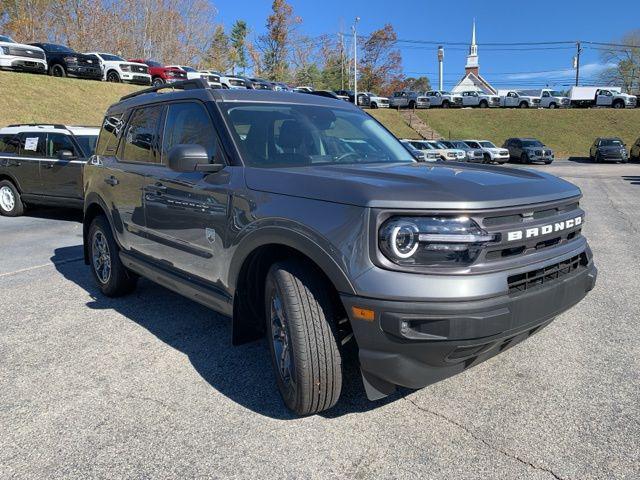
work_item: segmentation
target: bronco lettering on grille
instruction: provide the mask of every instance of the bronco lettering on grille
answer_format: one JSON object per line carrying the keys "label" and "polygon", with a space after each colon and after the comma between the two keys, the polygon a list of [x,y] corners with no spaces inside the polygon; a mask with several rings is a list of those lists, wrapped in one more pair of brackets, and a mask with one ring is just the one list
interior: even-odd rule
{"label": "bronco lettering on grille", "polygon": [[583,220],[582,216],[581,216],[564,221],[556,222],[552,224],[520,230],[508,232],[507,237],[508,241],[515,241],[537,237],[566,230],[572,228],[576,227],[582,224]]}

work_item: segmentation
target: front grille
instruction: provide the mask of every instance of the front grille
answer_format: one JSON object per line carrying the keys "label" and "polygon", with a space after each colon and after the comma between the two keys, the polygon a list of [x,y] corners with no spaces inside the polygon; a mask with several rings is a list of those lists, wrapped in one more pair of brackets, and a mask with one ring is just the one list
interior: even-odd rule
{"label": "front grille", "polygon": [[557,282],[568,275],[584,267],[588,264],[587,255],[583,253],[563,261],[543,268],[515,275],[508,277],[508,282],[509,294],[515,294],[527,291]]}
{"label": "front grille", "polygon": [[38,50],[21,47],[17,47],[10,46],[8,49],[8,54],[10,55],[38,59],[45,59],[45,55],[44,52]]}
{"label": "front grille", "polygon": [[137,73],[142,73],[147,74],[148,72],[148,67],[140,65],[131,65],[131,71]]}
{"label": "front grille", "polygon": [[209,82],[218,83],[220,82],[220,77],[215,75],[210,75],[206,77]]}
{"label": "front grille", "polygon": [[455,98],[454,101],[454,103],[458,104],[462,104],[463,101],[462,98]]}
{"label": "front grille", "polygon": [[240,87],[245,87],[246,85],[244,81],[239,79],[230,79],[229,81],[230,85]]}

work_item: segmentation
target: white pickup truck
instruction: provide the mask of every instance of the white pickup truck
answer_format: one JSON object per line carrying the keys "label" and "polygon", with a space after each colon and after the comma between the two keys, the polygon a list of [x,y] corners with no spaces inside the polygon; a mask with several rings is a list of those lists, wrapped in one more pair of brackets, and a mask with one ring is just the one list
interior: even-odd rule
{"label": "white pickup truck", "polygon": [[462,107],[463,101],[463,97],[460,95],[454,94],[444,91],[429,91],[425,92],[424,96],[428,98],[430,102],[430,106],[433,107],[449,108],[452,107]]}
{"label": "white pickup truck", "polygon": [[635,96],[622,93],[620,89],[616,87],[572,87],[569,95],[572,107],[612,107],[617,109],[624,108],[635,108],[638,100]]}
{"label": "white pickup truck", "polygon": [[500,107],[501,103],[501,99],[499,96],[489,95],[476,91],[466,91],[461,93],[463,101],[462,103],[463,107],[476,107],[481,108],[496,107]]}
{"label": "white pickup truck", "polygon": [[417,92],[409,91],[396,91],[389,99],[389,105],[393,108],[429,108],[430,104],[429,99],[425,96]]}
{"label": "white pickup truck", "polygon": [[553,109],[556,108],[564,108],[569,107],[571,103],[570,98],[563,94],[563,92],[553,90],[549,89],[542,89],[540,93],[540,107]]}
{"label": "white pickup truck", "polygon": [[527,95],[521,92],[514,90],[506,90],[501,96],[501,106],[509,108],[540,108],[540,98],[535,96]]}

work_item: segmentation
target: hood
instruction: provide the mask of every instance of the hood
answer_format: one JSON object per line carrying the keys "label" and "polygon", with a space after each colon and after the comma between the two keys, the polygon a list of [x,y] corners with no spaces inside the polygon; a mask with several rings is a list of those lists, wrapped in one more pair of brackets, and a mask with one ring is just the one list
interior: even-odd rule
{"label": "hood", "polygon": [[626,151],[626,149],[622,146],[602,146],[597,149],[603,152],[619,152]]}
{"label": "hood", "polygon": [[0,41],[0,45],[2,46],[15,48],[24,49],[40,52],[44,52],[44,50],[39,47],[33,45],[18,43],[6,42]]}
{"label": "hood", "polygon": [[266,169],[245,168],[245,177],[248,188],[254,190],[330,202],[349,204],[363,207],[411,209],[469,209],[492,208],[530,204],[577,196],[581,193],[578,187],[557,177],[537,171],[451,162],[444,164],[428,164],[415,162],[371,165],[316,166]]}

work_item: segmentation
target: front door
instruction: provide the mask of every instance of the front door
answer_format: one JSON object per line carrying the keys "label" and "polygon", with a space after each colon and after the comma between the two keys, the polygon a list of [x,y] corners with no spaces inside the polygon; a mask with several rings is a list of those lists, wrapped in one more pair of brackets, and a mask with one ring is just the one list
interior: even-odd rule
{"label": "front door", "polygon": [[611,106],[612,102],[613,96],[611,92],[607,90],[603,90],[599,91],[596,98],[596,102],[597,106]]}
{"label": "front door", "polygon": [[145,193],[146,228],[150,241],[145,252],[157,260],[178,270],[214,283],[220,280],[220,258],[224,253],[231,188],[234,176],[240,175],[238,167],[227,167],[217,173],[209,174],[198,172],[177,172],[167,168],[167,156],[172,147],[179,144],[201,144],[207,151],[211,161],[225,163],[224,155],[219,146],[218,138],[209,113],[204,104],[196,101],[169,103],[163,132],[162,151],[163,163],[153,168]]}
{"label": "front door", "polygon": [[[49,132],[46,136],[44,157],[41,163],[41,176],[42,190],[45,195],[60,197],[79,199],[83,198],[82,175],[82,168],[85,162],[82,158],[82,153],[70,135],[57,132]],[[59,152],[64,150],[69,151],[74,155],[68,159],[58,159]]]}

